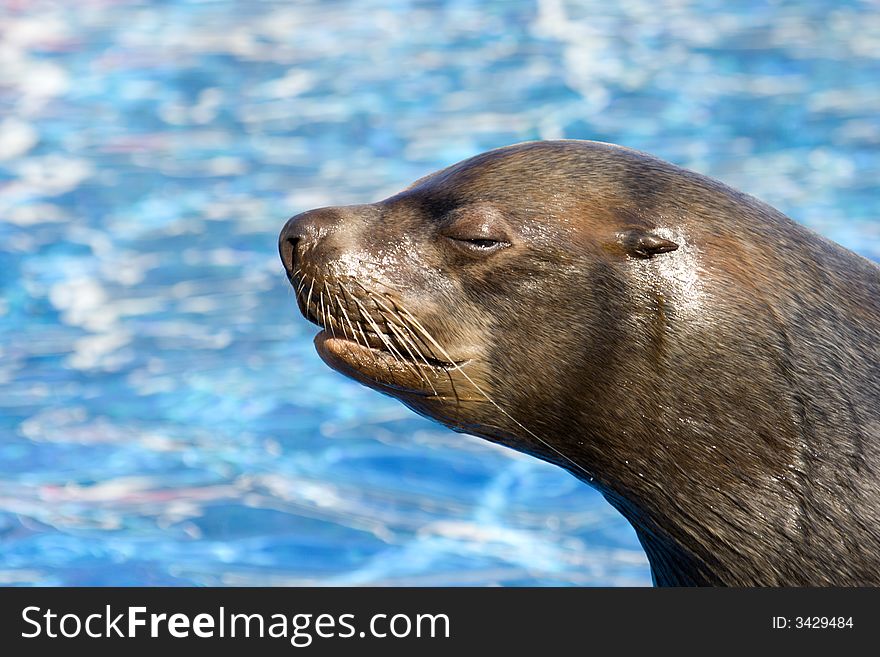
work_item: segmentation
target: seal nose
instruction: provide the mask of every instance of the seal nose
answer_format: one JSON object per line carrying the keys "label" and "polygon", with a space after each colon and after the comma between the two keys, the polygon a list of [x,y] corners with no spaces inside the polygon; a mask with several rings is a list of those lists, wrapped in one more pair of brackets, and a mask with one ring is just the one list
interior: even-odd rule
{"label": "seal nose", "polygon": [[314,246],[329,233],[339,220],[339,216],[334,208],[322,208],[315,210],[311,210],[292,217],[286,223],[279,236],[279,252],[284,266],[289,276],[298,269],[297,260],[306,249]]}

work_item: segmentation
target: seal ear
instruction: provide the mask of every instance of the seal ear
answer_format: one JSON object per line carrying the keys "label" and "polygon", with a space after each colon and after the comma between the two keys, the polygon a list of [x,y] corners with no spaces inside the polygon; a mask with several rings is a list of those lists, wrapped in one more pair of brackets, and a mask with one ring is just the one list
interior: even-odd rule
{"label": "seal ear", "polygon": [[670,252],[679,248],[678,244],[642,228],[632,228],[618,233],[618,242],[627,254],[639,258],[646,259],[658,254]]}

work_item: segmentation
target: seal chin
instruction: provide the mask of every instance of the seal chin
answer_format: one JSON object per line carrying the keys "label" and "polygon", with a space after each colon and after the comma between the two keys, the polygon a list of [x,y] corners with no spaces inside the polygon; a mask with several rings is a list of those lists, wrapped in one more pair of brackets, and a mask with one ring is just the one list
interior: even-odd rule
{"label": "seal chin", "polygon": [[327,365],[343,374],[352,378],[365,385],[390,394],[408,393],[430,397],[438,395],[438,388],[445,387],[451,372],[459,370],[471,361],[445,362],[427,358],[423,361],[410,360],[404,354],[396,355],[386,350],[364,345],[340,336],[333,336],[325,330],[317,334],[314,341],[318,354]]}

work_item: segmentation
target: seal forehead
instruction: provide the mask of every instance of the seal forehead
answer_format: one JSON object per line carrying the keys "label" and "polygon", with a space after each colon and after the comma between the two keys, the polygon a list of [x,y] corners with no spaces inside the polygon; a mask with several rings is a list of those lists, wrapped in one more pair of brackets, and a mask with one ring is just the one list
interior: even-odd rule
{"label": "seal forehead", "polygon": [[510,214],[505,211],[494,202],[485,200],[480,200],[456,207],[444,214],[443,220],[448,223],[455,222],[462,222],[472,226],[476,230],[485,230],[492,226],[494,222],[501,221]]}
{"label": "seal forehead", "polygon": [[503,209],[535,217],[552,217],[557,226],[573,225],[588,229],[600,229],[605,225],[618,224],[633,217],[657,212],[667,197],[668,165],[659,160],[628,149],[604,143],[559,140],[547,142],[528,142],[483,153],[418,181],[406,191],[422,195],[438,205],[463,205],[480,201],[491,201]]}

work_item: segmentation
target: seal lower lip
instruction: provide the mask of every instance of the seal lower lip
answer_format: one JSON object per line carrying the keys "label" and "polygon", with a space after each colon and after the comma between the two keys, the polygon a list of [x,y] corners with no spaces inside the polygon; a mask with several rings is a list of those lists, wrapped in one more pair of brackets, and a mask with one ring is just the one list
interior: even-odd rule
{"label": "seal lower lip", "polygon": [[333,356],[357,366],[361,366],[373,362],[379,361],[385,369],[390,366],[395,369],[402,368],[409,372],[413,366],[423,369],[446,370],[453,370],[469,362],[463,361],[448,362],[425,356],[416,360],[408,353],[402,352],[399,357],[386,349],[363,344],[341,336],[334,336],[324,329],[316,337],[316,345],[319,350],[325,350]]}
{"label": "seal lower lip", "polygon": [[315,346],[320,357],[332,368],[347,376],[375,389],[398,396],[402,394],[430,397],[436,397],[443,390],[459,367],[470,361],[447,363],[440,366],[402,359],[388,351],[364,345],[345,338],[335,337],[322,330],[315,338]]}
{"label": "seal lower lip", "polygon": [[[450,373],[469,361],[444,361],[436,358],[437,354],[400,314],[393,300],[384,301],[368,293],[365,298],[359,300],[339,279],[329,284],[325,281],[311,279],[306,293],[306,279],[294,277],[291,281],[297,293],[297,303],[303,315],[323,329],[315,338],[315,346],[322,359],[333,368],[370,386],[424,394],[429,390],[436,395],[439,379],[450,380]],[[314,295],[316,283],[319,293]]]}

